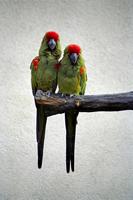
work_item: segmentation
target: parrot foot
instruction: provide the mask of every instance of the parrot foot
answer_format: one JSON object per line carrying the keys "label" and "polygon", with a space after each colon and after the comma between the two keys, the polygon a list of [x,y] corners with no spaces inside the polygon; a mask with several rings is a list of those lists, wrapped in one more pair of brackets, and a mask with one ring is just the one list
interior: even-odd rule
{"label": "parrot foot", "polygon": [[64,94],[60,92],[58,92],[58,95],[61,97],[65,97],[65,94]]}
{"label": "parrot foot", "polygon": [[35,99],[41,99],[41,98],[44,94],[45,93],[41,90],[37,90],[36,94],[35,95]]}
{"label": "parrot foot", "polygon": [[62,93],[61,92],[61,97],[65,97],[66,95]]}
{"label": "parrot foot", "polygon": [[39,100],[40,99],[44,97],[45,96],[50,97],[51,95],[51,91],[47,91],[45,92],[41,90],[37,90],[36,94],[35,95],[35,99]]}
{"label": "parrot foot", "polygon": [[70,94],[70,98],[75,97],[77,95],[73,94]]}
{"label": "parrot foot", "polygon": [[58,93],[60,97],[70,97],[71,98],[77,96],[74,94],[68,94],[62,93]]}
{"label": "parrot foot", "polygon": [[46,93],[45,91],[45,95],[49,97],[51,96],[51,91],[47,91]]}

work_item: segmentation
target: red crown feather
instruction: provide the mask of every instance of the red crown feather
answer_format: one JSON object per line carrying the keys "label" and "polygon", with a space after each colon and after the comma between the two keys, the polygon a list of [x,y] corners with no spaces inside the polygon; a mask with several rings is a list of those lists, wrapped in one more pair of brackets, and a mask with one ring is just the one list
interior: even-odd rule
{"label": "red crown feather", "polygon": [[75,53],[80,54],[81,53],[81,49],[80,46],[79,46],[75,44],[70,44],[68,47],[68,51],[71,55],[71,53]]}
{"label": "red crown feather", "polygon": [[59,34],[57,32],[49,31],[51,32],[47,32],[45,35],[48,41],[51,39],[53,39],[57,42],[59,38]]}

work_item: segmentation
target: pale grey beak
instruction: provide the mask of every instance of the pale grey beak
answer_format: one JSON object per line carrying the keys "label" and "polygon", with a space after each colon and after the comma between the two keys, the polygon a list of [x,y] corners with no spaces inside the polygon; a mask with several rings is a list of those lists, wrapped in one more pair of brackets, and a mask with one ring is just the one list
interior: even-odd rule
{"label": "pale grey beak", "polygon": [[78,58],[78,54],[77,53],[74,53],[70,54],[70,60],[72,64],[76,64]]}
{"label": "pale grey beak", "polygon": [[54,39],[50,39],[48,43],[49,48],[52,50],[54,50],[56,46],[56,43]]}

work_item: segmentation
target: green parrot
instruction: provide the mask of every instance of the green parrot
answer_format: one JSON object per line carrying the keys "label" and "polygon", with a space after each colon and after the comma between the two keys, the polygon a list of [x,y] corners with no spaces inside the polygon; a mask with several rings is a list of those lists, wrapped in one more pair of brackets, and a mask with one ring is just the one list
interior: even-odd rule
{"label": "green parrot", "polygon": [[[35,57],[32,62],[30,67],[31,69],[31,82],[33,94],[35,97],[37,90],[42,90],[43,92],[47,92],[48,95],[55,92],[57,85],[57,79],[58,65],[58,61],[61,55],[61,48],[59,34],[51,31],[46,33],[41,43],[41,46],[39,50],[39,56]],[[38,159],[38,168],[41,168],[42,164],[43,155],[43,151],[45,135],[45,131],[47,119],[45,112],[44,106],[42,105],[37,104],[35,99],[36,110],[37,108],[36,119],[36,135],[37,139]]]}
{"label": "green parrot", "polygon": [[[60,60],[60,65],[61,65],[58,72],[58,79],[59,93],[61,93],[64,95],[84,95],[86,87],[87,76],[85,64],[82,54],[81,48],[78,45],[74,44],[70,44],[65,48],[63,57],[61,61]],[[76,127],[77,121],[78,111],[72,109],[66,112],[65,111],[65,116],[66,136],[66,170],[68,174],[70,170],[70,163],[71,165],[71,170],[74,171],[74,161],[75,141]]]}

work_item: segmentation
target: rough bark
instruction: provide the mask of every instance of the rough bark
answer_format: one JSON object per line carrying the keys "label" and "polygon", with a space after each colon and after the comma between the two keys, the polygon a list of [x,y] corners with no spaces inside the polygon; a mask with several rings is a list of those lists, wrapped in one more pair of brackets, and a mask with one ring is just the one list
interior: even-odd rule
{"label": "rough bark", "polygon": [[108,111],[118,111],[129,110],[133,110],[133,92],[122,93],[112,94],[92,95],[72,96],[73,97],[67,96],[62,96],[58,94],[53,94],[49,96],[48,94],[41,92],[41,94],[35,96],[36,102],[39,104],[43,104],[45,107],[45,114],[48,116],[64,113],[66,111],[71,109],[75,109],[79,111],[80,112],[89,112]]}

